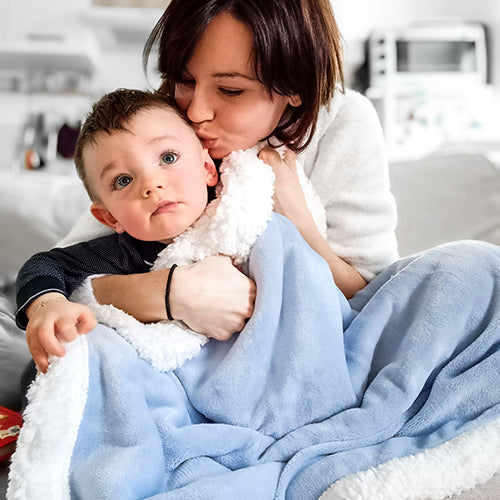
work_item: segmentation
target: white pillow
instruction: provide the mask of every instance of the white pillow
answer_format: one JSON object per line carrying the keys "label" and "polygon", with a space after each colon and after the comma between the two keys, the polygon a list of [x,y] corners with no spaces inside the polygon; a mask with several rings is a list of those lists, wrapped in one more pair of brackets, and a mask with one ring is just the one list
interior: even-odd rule
{"label": "white pillow", "polygon": [[76,175],[60,175],[37,171],[24,171],[20,172],[0,171],[0,286],[14,282],[17,272],[25,261],[36,252],[49,249],[69,232],[81,214],[89,208],[90,202],[81,182]]}
{"label": "white pillow", "polygon": [[409,162],[392,165],[390,171],[392,189],[398,205],[398,222],[397,233],[400,255],[406,256],[449,241],[468,239],[482,240],[500,245],[500,170],[482,155],[470,154],[457,154],[457,155],[429,157],[420,161]]}

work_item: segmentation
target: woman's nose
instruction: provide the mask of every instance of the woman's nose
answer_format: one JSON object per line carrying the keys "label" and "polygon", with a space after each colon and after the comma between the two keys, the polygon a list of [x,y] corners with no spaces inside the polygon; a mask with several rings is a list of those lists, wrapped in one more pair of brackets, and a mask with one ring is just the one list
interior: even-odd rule
{"label": "woman's nose", "polygon": [[193,123],[200,123],[214,119],[214,108],[206,91],[198,86],[197,86],[192,90],[191,98],[186,109],[186,113],[189,120]]}

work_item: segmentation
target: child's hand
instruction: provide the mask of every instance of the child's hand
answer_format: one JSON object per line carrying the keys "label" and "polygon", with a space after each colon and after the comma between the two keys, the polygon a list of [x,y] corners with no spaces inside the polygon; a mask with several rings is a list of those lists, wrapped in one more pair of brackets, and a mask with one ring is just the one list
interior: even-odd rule
{"label": "child's hand", "polygon": [[70,342],[80,334],[86,334],[97,325],[97,321],[90,309],[86,306],[69,301],[65,296],[59,293],[48,293],[35,299],[27,310],[29,320],[26,330],[27,343],[35,363],[40,370],[45,373],[49,367],[49,355],[63,357],[66,351],[61,343]]}

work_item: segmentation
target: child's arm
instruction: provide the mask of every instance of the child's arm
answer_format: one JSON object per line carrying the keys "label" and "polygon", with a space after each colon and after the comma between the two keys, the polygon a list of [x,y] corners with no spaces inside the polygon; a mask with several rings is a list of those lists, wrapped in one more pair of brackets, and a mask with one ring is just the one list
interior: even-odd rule
{"label": "child's arm", "polygon": [[[28,323],[27,310],[34,300],[51,292],[57,292],[67,297],[84,282],[88,276],[99,274],[117,274],[148,271],[149,267],[145,262],[145,257],[136,247],[130,237],[116,234],[64,248],[55,248],[47,252],[42,252],[31,257],[23,266],[18,274],[16,298],[17,302],[16,322],[20,328],[25,329]],[[154,260],[155,256],[147,256],[149,260]],[[159,246],[164,249],[164,244]]]}
{"label": "child's arm", "polygon": [[42,372],[46,372],[49,364],[49,356],[53,355],[61,357],[66,353],[62,343],[72,341],[80,334],[86,334],[98,324],[94,315],[87,306],[71,302],[62,294],[57,292],[50,292],[42,295],[33,300],[26,309],[26,314],[29,320],[26,329],[26,337],[29,348],[35,363]]}

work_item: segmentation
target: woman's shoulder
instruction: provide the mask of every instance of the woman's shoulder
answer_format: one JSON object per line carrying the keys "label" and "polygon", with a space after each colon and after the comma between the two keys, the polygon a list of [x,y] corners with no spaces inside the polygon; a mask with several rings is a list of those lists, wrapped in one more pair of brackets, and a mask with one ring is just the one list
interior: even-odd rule
{"label": "woman's shoulder", "polygon": [[351,89],[346,88],[343,92],[338,90],[335,94],[331,102],[321,108],[318,118],[317,129],[325,129],[329,127],[338,120],[346,120],[355,119],[358,123],[362,120],[376,118],[376,113],[373,105],[367,97],[360,93]]}
{"label": "woman's shoulder", "polygon": [[374,107],[370,100],[365,96],[351,89],[345,89],[344,93],[338,89],[331,102],[320,109],[313,138],[303,154],[304,168],[308,176],[315,163],[319,153],[325,149],[329,151],[335,149],[349,150],[362,136],[365,140],[379,142],[383,141],[380,122]]}

